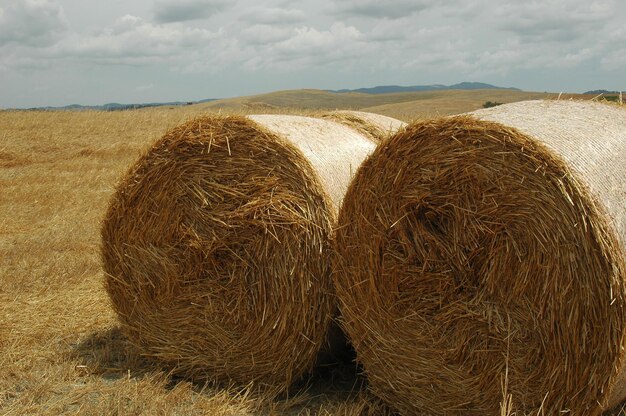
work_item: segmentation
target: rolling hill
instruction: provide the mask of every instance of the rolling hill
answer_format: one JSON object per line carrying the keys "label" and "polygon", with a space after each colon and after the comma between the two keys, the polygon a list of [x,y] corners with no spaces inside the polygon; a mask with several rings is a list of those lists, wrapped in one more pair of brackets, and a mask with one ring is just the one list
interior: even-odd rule
{"label": "rolling hill", "polygon": [[499,89],[515,90],[520,91],[516,88],[510,88],[500,87],[489,84],[477,82],[462,82],[454,85],[443,85],[439,84],[429,85],[403,86],[392,85],[388,86],[379,86],[368,88],[333,90],[331,92],[343,93],[348,92],[359,92],[371,94],[377,94],[401,92],[430,91],[455,90]]}
{"label": "rolling hill", "polygon": [[[505,103],[532,99],[557,98],[558,94],[551,93],[529,92],[511,89],[455,90],[439,90],[372,94],[353,92],[339,93],[321,90],[289,90],[257,95],[218,100],[190,106],[200,110],[210,111],[219,110],[253,112],[280,112],[291,111],[300,112],[342,109],[351,109],[378,113],[408,121],[413,119],[431,116],[457,114],[481,108],[486,101]],[[574,97],[589,98],[580,94],[576,95],[568,94],[561,97],[566,98]]]}
{"label": "rolling hill", "polygon": [[378,113],[407,121],[432,116],[458,114],[481,108],[486,102],[505,103],[533,99],[555,98],[560,97],[564,99],[574,97],[581,99],[592,99],[594,95],[529,92],[513,88],[501,88],[487,84],[466,82],[449,86],[439,85],[404,87],[393,86],[387,87],[383,86],[346,91],[333,91],[313,89],[285,90],[256,95],[221,99],[209,99],[191,102],[181,102],[126,104],[113,103],[95,106],[72,105],[63,107],[47,107],[35,108],[31,110],[99,111],[136,110],[144,108],[177,108],[189,113],[221,111],[251,113],[307,113],[340,109],[351,109]]}

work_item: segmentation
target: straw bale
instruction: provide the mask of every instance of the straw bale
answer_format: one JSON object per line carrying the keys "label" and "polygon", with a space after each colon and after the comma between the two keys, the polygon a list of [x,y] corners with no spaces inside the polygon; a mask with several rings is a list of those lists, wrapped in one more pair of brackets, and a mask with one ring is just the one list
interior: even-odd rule
{"label": "straw bale", "polygon": [[327,119],[349,126],[368,136],[378,143],[379,141],[405,127],[406,123],[390,117],[374,113],[360,111],[342,110],[339,110],[324,114],[320,117]]}
{"label": "straw bale", "polygon": [[127,337],[147,356],[172,369],[173,373],[194,379],[246,385],[251,383],[269,393],[280,393],[312,367],[321,348],[336,308],[331,288],[329,252],[332,229],[349,180],[360,163],[374,148],[372,141],[345,126],[325,120],[293,116],[261,115],[245,117],[203,116],[170,130],[130,169],[117,188],[102,226],[102,258],[106,276],[106,288]]}
{"label": "straw bale", "polygon": [[623,179],[626,157],[626,110],[591,102],[529,101],[495,107],[470,114],[415,123],[387,140],[363,163],[348,191],[340,214],[335,244],[338,254],[334,278],[344,326],[375,392],[403,414],[466,415],[498,414],[502,403],[510,399],[516,414],[548,414],[595,415],[624,398],[624,371],[626,252],[626,183]]}

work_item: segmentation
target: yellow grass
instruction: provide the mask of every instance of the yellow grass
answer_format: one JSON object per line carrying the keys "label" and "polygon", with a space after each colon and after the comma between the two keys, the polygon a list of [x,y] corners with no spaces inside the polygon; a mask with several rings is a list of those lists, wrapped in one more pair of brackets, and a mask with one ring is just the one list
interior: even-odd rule
{"label": "yellow grass", "polygon": [[139,356],[121,335],[103,286],[103,275],[99,258],[99,227],[115,184],[138,155],[169,128],[206,109],[199,105],[173,109],[165,108],[119,112],[0,112],[0,369],[0,415],[43,414],[208,414],[212,415],[291,414],[350,415],[381,414],[387,411],[375,398],[363,391],[353,369],[323,371],[311,380],[309,392],[295,393],[287,399],[271,401],[234,388],[195,385],[173,378]]}
{"label": "yellow grass", "polygon": [[273,403],[233,389],[199,386],[173,379],[150,363],[142,360],[121,335],[103,287],[103,275],[99,259],[99,226],[115,184],[134,159],[156,138],[191,115],[189,108],[106,113],[96,112],[0,112],[0,300],[0,415],[42,414],[206,414],[217,415],[307,413],[352,415],[378,408],[380,404],[357,389],[349,394],[321,388],[328,380],[312,381],[312,391]]}

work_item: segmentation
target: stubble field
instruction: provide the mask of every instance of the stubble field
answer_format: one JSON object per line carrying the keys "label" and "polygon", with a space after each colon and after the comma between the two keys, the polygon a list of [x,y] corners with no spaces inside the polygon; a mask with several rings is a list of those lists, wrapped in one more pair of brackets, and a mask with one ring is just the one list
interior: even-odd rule
{"label": "stubble field", "polygon": [[149,145],[166,131],[200,111],[192,108],[164,109],[119,112],[0,112],[0,302],[0,415],[45,414],[151,414],[202,414],[225,415],[266,414],[378,414],[382,409],[376,401],[352,386],[358,380],[350,370],[345,380],[336,380],[334,389],[327,374],[319,375],[287,398],[271,402],[244,389],[198,385],[169,377],[166,371],[142,359],[121,334],[103,287],[103,274],[99,257],[99,226],[115,184],[129,166]]}
{"label": "stubble field", "polygon": [[[143,359],[127,342],[121,333],[103,287],[103,273],[99,259],[100,223],[117,182],[132,162],[168,129],[197,114],[215,110],[199,106],[115,112],[66,112],[0,111],[0,369],[0,415],[44,414],[147,414],[201,414],[224,415],[267,414],[375,415],[389,413],[388,409],[367,393],[355,369],[350,366],[321,370],[287,397],[271,401],[239,387],[205,386],[170,377],[166,371]],[[417,111],[407,118],[407,103],[398,114],[385,110],[386,115],[407,119],[421,116]],[[283,109],[269,111],[290,112]]]}

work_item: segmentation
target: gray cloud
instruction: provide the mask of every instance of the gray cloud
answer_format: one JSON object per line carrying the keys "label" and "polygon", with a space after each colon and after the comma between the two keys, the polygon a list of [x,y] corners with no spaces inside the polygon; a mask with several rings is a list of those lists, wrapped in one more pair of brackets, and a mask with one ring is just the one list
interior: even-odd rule
{"label": "gray cloud", "polygon": [[571,41],[587,35],[592,31],[601,30],[615,8],[614,0],[609,0],[603,3],[584,0],[560,1],[552,0],[544,2],[523,2],[506,4],[492,11],[494,20],[501,23],[497,25],[500,29],[514,33],[520,36],[543,41]]}
{"label": "gray cloud", "polygon": [[[17,105],[17,100],[27,106],[67,100],[67,91],[72,91],[72,101],[99,102],[104,91],[116,101],[128,97],[134,101],[163,94],[197,94],[200,98],[249,94],[268,90],[305,87],[348,88],[385,84],[448,83],[471,80],[535,90],[580,91],[599,88],[624,89],[623,69],[626,65],[626,34],[621,16],[626,15],[625,0],[551,0],[522,2],[511,0],[452,0],[440,3],[433,0],[398,0],[378,3],[372,0],[269,0],[261,6],[251,0],[182,0],[137,0],[131,3],[120,0],[98,3],[98,11],[87,15],[88,7],[77,0],[0,0],[0,91],[0,106]],[[26,86],[40,83],[50,86],[46,94],[36,94]],[[99,83],[90,74],[98,74]]]}
{"label": "gray cloud", "polygon": [[[602,68],[608,71],[620,71],[623,75],[623,71],[626,66],[626,48],[614,51],[613,51],[610,56],[603,56],[601,60]],[[624,92],[626,91],[626,87],[622,86]]]}
{"label": "gray cloud", "polygon": [[382,19],[375,22],[369,31],[366,35],[369,41],[378,42],[401,42],[405,41],[413,34],[417,31],[424,30],[422,29],[414,29],[410,23],[411,22],[396,20]]}
{"label": "gray cloud", "polygon": [[247,21],[259,24],[274,25],[286,25],[303,22],[306,18],[305,14],[302,10],[294,9],[272,8],[256,8],[242,14],[242,18]]}
{"label": "gray cloud", "polygon": [[53,63],[48,60],[39,56],[26,56],[10,50],[4,50],[0,59],[0,69],[6,72],[9,72],[13,70],[18,70],[21,74],[34,71],[45,71],[49,69],[53,66]]}
{"label": "gray cloud", "polygon": [[601,61],[602,68],[608,71],[619,71],[621,76],[623,77],[623,72],[626,67],[626,29],[623,25],[611,31],[611,35],[609,38],[611,43],[611,47],[607,49],[606,53],[602,56]]}
{"label": "gray cloud", "polygon": [[353,16],[373,18],[385,18],[396,19],[411,15],[417,12],[422,11],[436,4],[436,0],[392,0],[388,1],[374,0],[345,0],[337,3],[333,9],[339,14],[343,16]]}
{"label": "gray cloud", "polygon": [[57,1],[49,0],[7,0],[0,7],[0,46],[10,43],[39,47],[43,47],[55,43],[58,39],[68,28],[68,24],[61,6]]}
{"label": "gray cloud", "polygon": [[117,64],[144,64],[167,61],[178,57],[195,48],[205,48],[214,40],[222,36],[222,32],[213,32],[205,29],[189,27],[177,24],[160,25],[151,23],[133,15],[125,15],[118,19],[114,25],[93,36],[88,36],[75,34],[49,50],[49,54],[56,58],[70,57],[74,59],[85,59],[95,62]]}
{"label": "gray cloud", "polygon": [[225,9],[234,3],[228,0],[160,0],[155,3],[154,17],[157,22],[162,23],[182,22],[187,21],[207,18]]}

